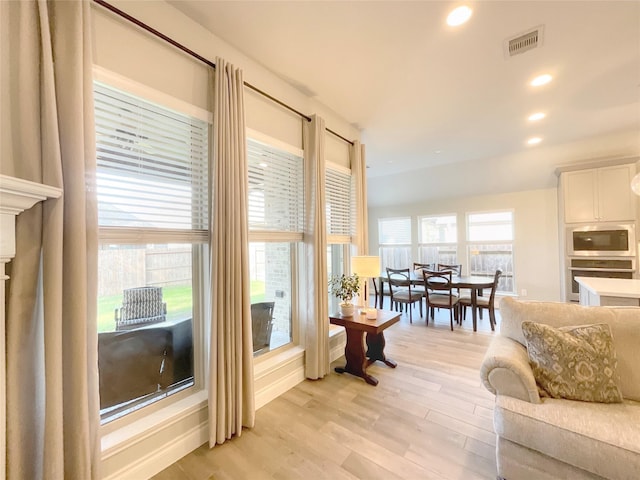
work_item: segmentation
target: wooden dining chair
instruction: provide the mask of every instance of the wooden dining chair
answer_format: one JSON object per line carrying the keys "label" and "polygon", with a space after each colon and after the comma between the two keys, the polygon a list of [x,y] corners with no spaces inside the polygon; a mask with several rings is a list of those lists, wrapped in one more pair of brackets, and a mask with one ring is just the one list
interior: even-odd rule
{"label": "wooden dining chair", "polygon": [[[435,270],[435,263],[420,263],[414,262],[413,265],[414,274],[415,274],[417,278],[422,278],[422,270]],[[425,296],[425,289],[422,283],[418,285],[414,284],[413,289],[417,292],[423,293]]]}
{"label": "wooden dining chair", "polygon": [[[496,321],[495,316],[495,297],[500,277],[503,273],[499,268],[494,275],[494,281],[489,296],[478,296],[476,300],[476,304],[481,320],[483,308],[484,309],[488,310],[492,332],[495,328]],[[466,310],[467,306],[472,307],[472,301],[471,296],[464,295],[460,297],[459,302],[462,312],[461,318],[466,320]]]}
{"label": "wooden dining chair", "polygon": [[453,292],[452,279],[452,271],[437,271],[423,270],[423,278],[425,286],[427,310],[427,324],[430,315],[435,325],[434,314],[435,308],[444,308],[449,310],[451,329],[453,332],[453,323],[454,317],[457,323],[459,316],[459,305],[458,307],[459,297]]}
{"label": "wooden dining chair", "polygon": [[461,276],[462,269],[462,265],[460,264],[442,264],[438,263],[437,266],[436,270],[439,271],[450,271],[454,274],[458,276]]}
{"label": "wooden dining chair", "polygon": [[387,281],[390,287],[390,294],[391,306],[397,310],[399,305],[406,305],[409,311],[410,323],[412,323],[412,308],[414,303],[418,303],[420,308],[420,317],[422,318],[423,314],[422,305],[423,292],[416,292],[413,288],[410,278],[410,271],[408,268],[404,269],[394,269],[386,267]]}

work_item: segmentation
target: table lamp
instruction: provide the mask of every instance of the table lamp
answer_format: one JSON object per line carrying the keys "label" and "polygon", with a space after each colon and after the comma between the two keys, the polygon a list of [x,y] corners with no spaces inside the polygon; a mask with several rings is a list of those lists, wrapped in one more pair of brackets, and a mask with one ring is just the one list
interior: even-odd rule
{"label": "table lamp", "polygon": [[380,273],[380,260],[379,256],[353,256],[351,259],[351,273],[356,274],[365,282],[364,289],[364,295],[360,297],[361,306],[360,311],[361,314],[366,314],[366,318],[371,319],[377,318],[377,309],[368,307],[368,300],[366,279],[379,277]]}

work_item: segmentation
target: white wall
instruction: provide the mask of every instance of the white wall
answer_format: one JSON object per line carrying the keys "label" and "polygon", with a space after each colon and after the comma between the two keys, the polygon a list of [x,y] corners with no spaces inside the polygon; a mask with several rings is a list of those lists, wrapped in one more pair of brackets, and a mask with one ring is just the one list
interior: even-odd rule
{"label": "white wall", "polygon": [[[510,193],[437,199],[395,206],[369,208],[369,246],[372,254],[378,251],[378,219],[386,217],[412,216],[413,257],[417,262],[417,217],[423,215],[456,213],[458,219],[459,239],[465,238],[464,225],[465,213],[473,212],[512,209],[514,213],[514,270],[517,293],[527,289],[527,299],[536,300],[561,301],[560,276],[560,252],[558,236],[558,213],[557,188],[551,188]],[[466,249],[459,248],[459,263],[463,263],[463,272],[468,272],[466,254]],[[404,186],[395,184],[386,186],[387,191],[402,190]],[[369,195],[376,194],[369,189]]]}

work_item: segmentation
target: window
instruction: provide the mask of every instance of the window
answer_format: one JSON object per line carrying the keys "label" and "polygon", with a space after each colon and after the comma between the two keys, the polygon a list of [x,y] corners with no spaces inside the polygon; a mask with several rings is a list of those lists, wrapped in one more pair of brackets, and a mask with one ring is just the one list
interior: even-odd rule
{"label": "window", "polygon": [[[259,355],[291,343],[295,338],[295,325],[292,319],[292,312],[296,310],[295,283],[297,268],[298,244],[302,241],[304,213],[304,165],[302,151],[255,132],[250,132],[247,143],[248,151],[249,200],[250,262],[252,317],[254,336],[254,355]],[[261,314],[265,309],[269,311],[269,315]]]}
{"label": "window", "polygon": [[383,270],[388,267],[391,268],[410,268],[412,264],[411,255],[411,217],[400,217],[398,218],[382,218],[378,220],[378,225],[379,247],[381,266]]}
{"label": "window", "polygon": [[430,216],[418,217],[419,233],[419,251],[418,253],[419,263],[447,264],[448,265],[458,264],[457,257],[457,221],[455,213],[450,215]]}
{"label": "window", "polygon": [[[348,271],[347,263],[350,257],[350,246],[355,229],[355,188],[350,169],[333,163],[327,163],[325,182],[326,198],[327,250],[327,278],[330,279],[334,275],[340,275]],[[329,313],[337,312],[339,308],[339,299],[329,293]]]}
{"label": "window", "polygon": [[98,314],[101,417],[104,423],[192,386],[197,382],[194,358],[198,358],[199,346],[193,339],[200,330],[201,286],[204,281],[202,265],[207,265],[208,221],[208,122],[172,110],[99,82],[94,82],[97,160],[96,186],[98,200],[99,248],[98,271]]}
{"label": "window", "polygon": [[480,275],[493,276],[498,268],[503,272],[498,285],[498,291],[505,293],[515,293],[513,265],[513,212],[509,211],[474,213],[467,214],[469,264],[470,275]]}

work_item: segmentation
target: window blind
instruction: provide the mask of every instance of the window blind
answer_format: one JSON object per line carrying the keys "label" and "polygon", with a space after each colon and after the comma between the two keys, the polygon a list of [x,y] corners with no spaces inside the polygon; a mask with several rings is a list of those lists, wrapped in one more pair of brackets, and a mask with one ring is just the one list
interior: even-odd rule
{"label": "window blind", "polygon": [[498,241],[513,241],[513,212],[509,211],[496,212],[468,214],[467,218],[468,228],[468,240],[475,242]]}
{"label": "window blind", "polygon": [[304,228],[304,163],[302,157],[248,138],[247,144],[249,193],[248,204],[249,230],[265,230],[285,232],[302,232]]}
{"label": "window blind", "polygon": [[102,227],[132,227],[163,230],[184,230],[206,231],[208,227],[208,123],[171,110],[118,90],[99,82],[94,82],[97,163],[98,224]]}
{"label": "window blind", "polygon": [[411,245],[411,217],[402,217],[400,218],[387,218],[379,219],[378,223],[379,231],[379,243],[382,245]]}
{"label": "window blind", "polygon": [[327,235],[338,235],[351,236],[355,229],[354,214],[354,194],[352,186],[352,179],[350,173],[332,168],[327,165],[325,181],[326,191],[326,213]]}

